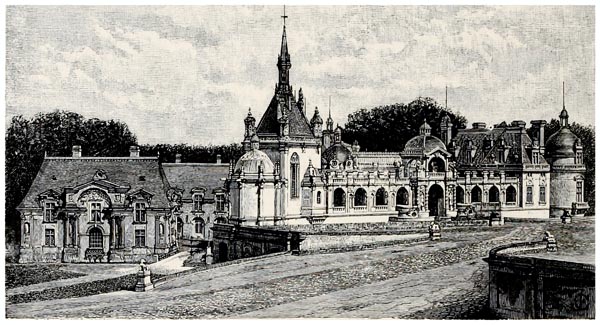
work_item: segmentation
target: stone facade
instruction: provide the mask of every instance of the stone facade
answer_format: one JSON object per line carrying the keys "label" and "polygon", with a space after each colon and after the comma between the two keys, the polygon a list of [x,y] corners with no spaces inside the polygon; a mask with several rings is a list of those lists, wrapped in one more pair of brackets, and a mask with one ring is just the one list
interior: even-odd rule
{"label": "stone facade", "polygon": [[[403,220],[415,220],[426,221],[453,218],[487,217],[493,213],[509,219],[549,219],[551,206],[553,211],[572,207],[574,213],[584,212],[587,206],[583,200],[582,174],[585,170],[581,161],[573,166],[573,159],[582,157],[581,144],[568,130],[568,123],[564,123],[559,134],[568,133],[569,137],[552,135],[549,140],[550,146],[546,151],[544,130],[546,121],[540,120],[531,121],[535,134],[533,138],[527,134],[525,121],[504,122],[487,129],[486,123],[476,122],[471,129],[460,129],[456,135],[452,133],[453,120],[447,115],[441,117],[439,133],[442,139],[432,135],[431,126],[424,120],[419,134],[408,141],[402,152],[361,152],[359,143],[347,144],[341,140],[342,129],[333,127],[333,119],[329,116],[323,130],[323,121],[317,107],[309,122],[306,111],[304,95],[301,88],[297,100],[289,79],[291,61],[284,27],[280,54],[278,59],[279,77],[274,96],[258,124],[250,111],[244,121],[245,131],[243,145],[247,152],[235,167],[231,166],[227,182],[232,204],[231,220],[236,223],[254,225],[384,222]],[[562,146],[554,145],[557,138]],[[570,163],[562,161],[567,156]]]}

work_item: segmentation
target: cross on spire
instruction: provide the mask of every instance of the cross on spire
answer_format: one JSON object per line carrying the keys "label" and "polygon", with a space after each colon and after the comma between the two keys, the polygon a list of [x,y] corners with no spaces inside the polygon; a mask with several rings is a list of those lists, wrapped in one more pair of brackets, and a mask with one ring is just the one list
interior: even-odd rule
{"label": "cross on spire", "polygon": [[286,20],[288,17],[285,12],[285,4],[283,7],[283,15],[280,17],[283,18],[283,24],[285,27]]}

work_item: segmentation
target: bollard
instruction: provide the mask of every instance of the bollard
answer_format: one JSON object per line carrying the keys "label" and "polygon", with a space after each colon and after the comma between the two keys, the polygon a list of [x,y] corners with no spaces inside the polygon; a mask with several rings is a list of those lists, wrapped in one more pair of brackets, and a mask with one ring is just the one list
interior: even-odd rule
{"label": "bollard", "polygon": [[213,264],[213,257],[212,250],[209,244],[207,247],[206,253],[206,257],[205,261],[207,265],[209,265]]}
{"label": "bollard", "polygon": [[151,290],[153,287],[153,285],[151,281],[151,273],[147,266],[145,265],[145,261],[143,258],[140,262],[140,269],[137,273],[137,282],[135,287],[135,291],[138,292],[142,292]]}

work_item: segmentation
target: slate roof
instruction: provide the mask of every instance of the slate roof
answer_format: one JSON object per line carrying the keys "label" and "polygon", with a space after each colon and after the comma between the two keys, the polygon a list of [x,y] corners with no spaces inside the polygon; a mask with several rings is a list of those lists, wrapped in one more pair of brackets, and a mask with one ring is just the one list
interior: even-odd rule
{"label": "slate roof", "polygon": [[[128,193],[132,193],[142,189],[153,194],[152,206],[165,208],[169,207],[168,200],[166,194],[169,185],[164,177],[157,158],[153,157],[85,157],[81,158],[59,157],[49,157],[45,158],[35,179],[23,201],[19,204],[19,208],[39,208],[37,200],[38,195],[49,190],[55,191],[62,194],[65,187],[75,187],[92,181],[97,171],[104,170],[106,177],[105,181],[123,186],[129,187]],[[142,175],[144,180],[139,179]]]}
{"label": "slate roof", "polygon": [[[299,109],[293,95],[284,95],[290,97],[291,105],[291,109],[286,107],[289,121],[289,135],[292,137],[314,137],[308,121],[304,114]],[[279,133],[278,110],[280,107],[277,94],[275,94],[260,121],[257,128],[257,134],[274,134],[278,135]]]}
{"label": "slate roof", "polygon": [[183,199],[191,199],[192,194],[190,189],[197,188],[206,188],[205,198],[213,198],[213,190],[223,188],[224,182],[220,179],[227,177],[229,170],[229,164],[203,163],[165,163],[162,165],[166,177],[171,187],[176,187],[183,190]]}
{"label": "slate roof", "polygon": [[[531,160],[527,152],[527,147],[532,146],[533,142],[526,132],[521,132],[521,129],[517,127],[504,127],[504,125],[498,125],[493,129],[468,129],[460,130],[454,140],[456,146],[460,148],[456,161],[460,165],[465,165],[469,164],[467,158],[467,147],[469,138],[472,142],[472,146],[476,149],[471,163],[475,165],[495,164],[498,159],[498,149],[503,138],[505,147],[511,147],[505,164],[514,165],[531,164]],[[484,148],[484,141],[486,138],[493,139],[493,146],[490,148]],[[540,155],[540,164],[546,164],[545,159]]]}

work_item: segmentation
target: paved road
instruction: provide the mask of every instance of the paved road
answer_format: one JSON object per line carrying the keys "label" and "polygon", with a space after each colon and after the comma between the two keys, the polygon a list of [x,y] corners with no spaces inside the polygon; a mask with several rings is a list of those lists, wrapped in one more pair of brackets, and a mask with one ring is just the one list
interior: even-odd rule
{"label": "paved road", "polygon": [[527,224],[523,223],[504,228],[488,228],[484,231],[445,233],[443,241],[415,243],[362,251],[302,256],[285,255],[207,270],[178,278],[159,286],[153,292],[139,293],[123,291],[74,299],[56,300],[6,306],[8,318],[107,318],[111,317],[134,318],[290,317],[455,318],[477,315],[487,291],[485,285],[487,273],[486,265],[481,259],[493,247],[507,242],[540,239],[543,233],[544,224]]}

